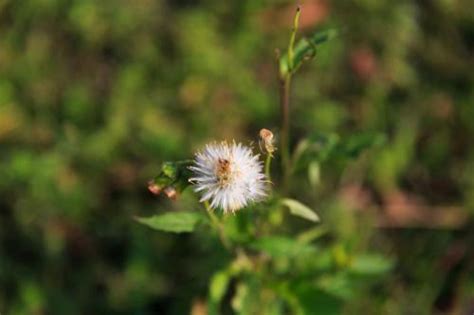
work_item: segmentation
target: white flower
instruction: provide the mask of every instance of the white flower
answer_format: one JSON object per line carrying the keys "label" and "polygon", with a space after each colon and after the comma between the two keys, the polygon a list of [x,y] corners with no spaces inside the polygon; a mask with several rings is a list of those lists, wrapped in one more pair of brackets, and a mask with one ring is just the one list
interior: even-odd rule
{"label": "white flower", "polygon": [[189,181],[195,185],[195,191],[201,193],[201,197],[200,202],[209,201],[211,208],[222,208],[225,214],[230,211],[234,212],[248,205],[249,203],[260,200],[266,196],[266,187],[267,181],[262,171],[263,168],[258,155],[253,155],[251,149],[241,144],[223,142],[206,145],[205,149],[195,155],[194,165],[189,167],[194,175]]}

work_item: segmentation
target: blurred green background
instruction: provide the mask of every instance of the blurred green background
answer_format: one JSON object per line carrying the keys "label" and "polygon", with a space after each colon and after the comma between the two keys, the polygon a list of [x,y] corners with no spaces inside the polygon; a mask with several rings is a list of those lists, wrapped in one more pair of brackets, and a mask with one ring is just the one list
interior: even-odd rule
{"label": "blurred green background", "polygon": [[[294,9],[293,1],[275,0],[166,0],[0,0],[0,314],[205,314],[202,303],[207,294],[209,278],[226,257],[219,245],[206,237],[186,234],[174,235],[155,232],[135,223],[131,217],[184,208],[199,209],[194,196],[185,193],[176,203],[150,194],[146,188],[147,180],[157,174],[161,161],[189,158],[195,150],[211,139],[255,140],[259,129],[266,126],[278,133],[279,120],[277,71],[275,48],[286,48]],[[329,161],[321,165],[321,182],[304,193],[295,185],[292,194],[308,201],[341,239],[359,239],[365,248],[382,252],[394,261],[394,270],[350,297],[344,304],[343,314],[472,314],[474,307],[474,232],[472,226],[474,207],[474,2],[469,0],[427,0],[409,1],[367,0],[341,1],[303,0],[300,37],[331,26],[341,30],[341,36],[321,47],[315,60],[304,65],[293,81],[292,108],[292,145],[301,137],[317,132],[338,134],[342,138],[357,132],[385,134],[385,145],[366,153],[347,165],[340,161]],[[301,172],[299,183],[308,188],[307,174]]]}

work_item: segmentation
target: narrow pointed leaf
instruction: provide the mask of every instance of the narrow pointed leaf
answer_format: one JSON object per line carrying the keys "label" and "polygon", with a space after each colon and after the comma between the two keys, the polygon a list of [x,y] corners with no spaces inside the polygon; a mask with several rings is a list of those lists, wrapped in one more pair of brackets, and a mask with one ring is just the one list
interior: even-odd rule
{"label": "narrow pointed leaf", "polygon": [[319,216],[311,209],[307,206],[296,200],[287,198],[282,200],[282,204],[289,208],[291,214],[298,216],[313,222],[319,222],[320,220]]}

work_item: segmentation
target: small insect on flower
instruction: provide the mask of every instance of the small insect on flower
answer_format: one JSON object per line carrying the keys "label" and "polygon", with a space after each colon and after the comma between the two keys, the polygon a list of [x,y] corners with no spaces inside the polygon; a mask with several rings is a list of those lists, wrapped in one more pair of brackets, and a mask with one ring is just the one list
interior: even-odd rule
{"label": "small insect on flower", "polygon": [[206,145],[205,149],[196,154],[193,165],[189,167],[193,173],[193,177],[188,180],[195,186],[194,190],[201,193],[201,197],[200,202],[209,201],[212,209],[220,208],[225,212],[234,212],[248,205],[249,203],[263,199],[266,195],[267,181],[263,172],[263,167],[258,155],[254,155],[250,148],[241,144],[223,142]]}

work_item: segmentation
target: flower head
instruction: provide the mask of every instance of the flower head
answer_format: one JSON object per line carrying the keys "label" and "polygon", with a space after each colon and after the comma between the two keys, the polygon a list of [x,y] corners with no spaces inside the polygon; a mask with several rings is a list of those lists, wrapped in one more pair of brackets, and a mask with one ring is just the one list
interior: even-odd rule
{"label": "flower head", "polygon": [[230,211],[234,212],[246,206],[253,201],[257,201],[266,196],[266,181],[261,162],[259,160],[259,156],[253,154],[251,149],[241,144],[222,142],[209,144],[201,151],[195,155],[194,164],[190,168],[194,175],[189,181],[195,185],[195,191],[201,193],[201,197],[200,202],[209,201],[212,208],[222,208],[226,214]]}

